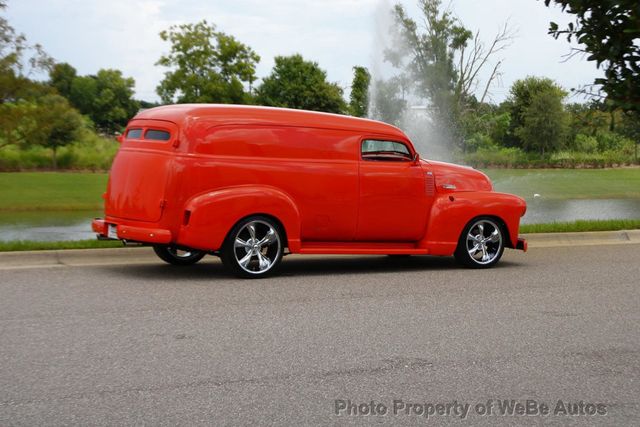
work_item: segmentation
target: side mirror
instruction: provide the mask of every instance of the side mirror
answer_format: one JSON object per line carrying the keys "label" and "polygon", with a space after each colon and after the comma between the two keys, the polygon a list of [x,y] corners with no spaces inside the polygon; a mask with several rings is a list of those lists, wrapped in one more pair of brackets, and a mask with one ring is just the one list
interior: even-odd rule
{"label": "side mirror", "polygon": [[413,162],[417,164],[419,163],[420,157],[419,153],[417,152],[416,151],[413,157]]}
{"label": "side mirror", "polygon": [[124,136],[121,134],[120,134],[116,136],[116,141],[121,144],[123,142]]}

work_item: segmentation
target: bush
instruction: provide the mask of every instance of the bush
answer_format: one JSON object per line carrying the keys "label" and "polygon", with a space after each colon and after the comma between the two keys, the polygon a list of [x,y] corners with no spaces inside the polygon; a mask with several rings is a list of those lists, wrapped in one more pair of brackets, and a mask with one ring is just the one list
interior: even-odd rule
{"label": "bush", "polygon": [[527,155],[521,150],[517,148],[503,148],[494,146],[489,148],[481,147],[474,153],[468,153],[463,157],[464,162],[474,167],[507,167],[505,168],[521,167],[528,162]]}
{"label": "bush", "polygon": [[[58,149],[58,168],[64,170],[82,170],[103,171],[109,169],[119,145],[113,140],[99,136],[90,131],[86,131],[81,134],[80,140],[69,145]],[[22,149],[12,145],[0,149],[0,171],[47,170],[51,168],[52,151],[48,148],[37,146]]]}
{"label": "bush", "polygon": [[634,145],[627,145],[620,150],[607,150],[603,152],[595,152],[589,153],[578,151],[566,150],[543,156],[536,153],[527,153],[515,148],[502,148],[480,149],[476,152],[464,155],[462,159],[465,163],[478,168],[596,168],[613,167],[634,164]]}
{"label": "bush", "polygon": [[587,153],[592,153],[598,150],[599,145],[596,137],[590,136],[582,134],[578,134],[575,138],[574,143],[574,147],[576,151]]}
{"label": "bush", "polygon": [[598,150],[602,152],[610,150],[620,150],[631,141],[626,138],[620,134],[608,131],[600,131],[596,133],[596,137],[598,145]]}
{"label": "bush", "polygon": [[465,144],[466,150],[469,152],[475,152],[480,149],[493,149],[497,147],[497,145],[490,136],[485,134],[479,133],[474,133],[470,138],[466,139]]}

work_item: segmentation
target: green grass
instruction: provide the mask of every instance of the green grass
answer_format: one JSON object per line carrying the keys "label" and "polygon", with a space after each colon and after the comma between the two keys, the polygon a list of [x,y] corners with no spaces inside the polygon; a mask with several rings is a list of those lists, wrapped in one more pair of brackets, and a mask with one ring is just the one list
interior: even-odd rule
{"label": "green grass", "polygon": [[122,242],[113,240],[107,241],[100,241],[96,239],[94,240],[62,241],[54,242],[19,241],[12,241],[4,242],[0,241],[0,252],[19,251],[52,250],[69,249],[87,249],[114,248],[123,247]]}
{"label": "green grass", "polygon": [[610,231],[640,229],[640,219],[633,219],[629,220],[580,220],[573,222],[557,222],[542,224],[529,224],[521,225],[520,230],[521,233],[552,233],[575,232]]}
{"label": "green grass", "polygon": [[103,206],[101,195],[105,192],[108,174],[102,173],[26,172],[17,172],[15,173],[0,173],[0,211],[55,210],[100,210]]}
{"label": "green grass", "polygon": [[483,170],[492,180],[497,191],[515,194],[525,198],[531,198],[536,193],[546,198],[557,199],[615,199],[640,198],[640,168],[620,168],[616,169],[491,169]]}

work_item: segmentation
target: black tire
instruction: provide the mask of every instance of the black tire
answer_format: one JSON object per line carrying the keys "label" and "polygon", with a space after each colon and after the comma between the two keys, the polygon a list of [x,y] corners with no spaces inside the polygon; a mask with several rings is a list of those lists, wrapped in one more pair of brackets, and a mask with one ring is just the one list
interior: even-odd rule
{"label": "black tire", "polygon": [[492,267],[499,261],[503,254],[505,247],[505,241],[507,237],[501,222],[491,217],[481,217],[471,220],[465,227],[459,239],[457,247],[454,255],[457,261],[466,267],[479,269]]}
{"label": "black tire", "polygon": [[183,251],[173,246],[155,245],[157,246],[153,246],[154,251],[158,257],[169,264],[181,266],[193,265],[202,259],[206,254],[205,252],[196,250]]}
{"label": "black tire", "polygon": [[229,233],[222,247],[220,255],[222,262],[228,270],[238,277],[245,278],[261,278],[266,277],[274,273],[282,259],[286,240],[285,235],[280,225],[269,217],[255,215],[244,219],[237,223]]}

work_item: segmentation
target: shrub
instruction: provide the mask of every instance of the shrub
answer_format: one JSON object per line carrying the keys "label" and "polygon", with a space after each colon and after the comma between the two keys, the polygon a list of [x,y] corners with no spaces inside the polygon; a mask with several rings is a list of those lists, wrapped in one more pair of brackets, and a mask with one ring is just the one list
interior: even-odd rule
{"label": "shrub", "polygon": [[[117,151],[119,145],[113,140],[99,136],[89,130],[80,134],[80,140],[58,149],[57,159],[58,169],[75,170],[90,170],[95,171],[108,170]],[[5,171],[34,170],[46,170],[51,168],[52,151],[48,148],[37,146],[22,149],[12,145],[0,149],[0,170]]]}
{"label": "shrub", "polygon": [[475,167],[505,167],[509,168],[514,167],[520,167],[527,163],[527,156],[523,151],[517,148],[494,147],[481,147],[474,153],[469,153],[463,157],[464,162]]}
{"label": "shrub", "polygon": [[575,138],[574,143],[574,147],[576,151],[587,153],[592,153],[598,150],[599,145],[596,137],[590,136],[582,134],[578,134]]}
{"label": "shrub", "polygon": [[600,131],[596,133],[596,137],[598,145],[598,150],[602,152],[610,150],[619,150],[629,143],[628,139],[621,135],[613,132],[607,131]]}

